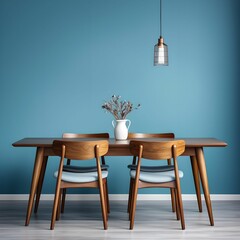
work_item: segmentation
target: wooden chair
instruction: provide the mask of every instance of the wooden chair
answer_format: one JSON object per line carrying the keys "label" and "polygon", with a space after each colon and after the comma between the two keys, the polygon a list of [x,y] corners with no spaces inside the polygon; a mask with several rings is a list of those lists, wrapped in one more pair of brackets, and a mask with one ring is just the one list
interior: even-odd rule
{"label": "wooden chair", "polygon": [[[45,172],[48,160],[48,159],[47,155],[46,157],[45,155],[39,179],[39,181],[36,192],[36,196],[34,212],[37,213],[40,200]],[[85,134],[65,133],[61,136],[64,138],[83,138],[87,139],[89,138],[94,139],[92,138],[99,139],[109,139],[109,134],[107,133],[101,133]],[[79,172],[96,171],[96,167],[87,167],[89,168],[71,166],[70,164],[71,160],[69,158],[67,161],[67,165],[63,165],[65,166],[63,167],[65,171]],[[63,214],[65,205],[66,190],[63,190],[62,198],[62,206],[61,211]],[[104,156],[101,157],[102,163],[102,170],[107,168],[109,167],[105,162]],[[109,199],[108,201],[108,213],[110,212]]]}
{"label": "wooden chair", "polygon": [[[69,138],[90,139],[109,139],[109,134],[107,133],[89,133],[85,134],[73,133],[63,133],[62,138]],[[87,172],[97,171],[97,170],[96,166],[87,167],[79,166],[72,166],[71,163],[71,159],[67,159],[67,164],[63,166],[63,170],[65,171],[72,172],[76,172],[80,173]],[[66,189],[63,189],[62,197],[62,201],[61,212],[64,213],[65,203],[66,193]],[[101,168],[102,170],[106,170],[110,167],[107,165],[106,166],[105,158],[104,156],[101,156],[101,163],[102,161]],[[107,196],[107,210],[109,214],[110,212],[110,206],[108,197],[108,193]],[[107,183],[106,181],[106,185],[107,187]],[[108,189],[108,187],[105,188]]]}
{"label": "wooden chair", "polygon": [[[60,157],[60,161],[58,171],[55,172],[54,175],[57,179],[56,186],[54,202],[52,213],[52,217],[50,229],[52,230],[54,229],[55,221],[59,219],[60,215],[60,208],[61,190],[68,188],[98,188],[100,192],[101,207],[102,211],[103,224],[106,231],[107,227],[107,201],[106,203],[107,195],[107,190],[106,181],[108,174],[107,170],[102,171],[100,161],[100,157],[104,155],[108,152],[109,144],[107,140],[83,141],[56,140],[55,140],[53,143],[53,150],[55,154]],[[78,173],[74,172],[67,172],[63,170],[64,160],[66,158],[73,160],[77,160],[79,161],[96,159],[96,165],[97,171],[93,172]]]}
{"label": "wooden chair", "polygon": [[[107,133],[89,133],[85,134],[79,133],[81,134],[77,133],[63,133],[62,138],[89,138],[93,139],[91,138],[104,139],[109,139],[109,134]],[[102,165],[105,165],[105,160],[104,156],[101,157],[102,163]],[[70,165],[71,160],[69,158],[67,161],[67,165]]]}
{"label": "wooden chair", "polygon": [[[174,139],[175,137],[174,133],[129,133],[128,135],[128,139],[132,139],[149,138],[161,138]],[[157,172],[162,171],[173,170],[173,166],[171,163],[171,159],[167,159],[168,165],[160,166],[141,166],[141,171],[145,171],[147,172],[152,171]],[[174,212],[176,211],[175,202],[175,195],[173,189],[170,189],[171,194],[172,210]],[[132,189],[133,184],[133,180],[131,179],[130,178],[129,191],[128,207],[128,211],[129,213],[130,203],[130,197]],[[136,156],[134,156],[133,159],[132,164],[127,166],[132,170],[135,170],[136,168]]]}
{"label": "wooden chair", "polygon": [[[133,229],[135,215],[137,196],[139,188],[157,188],[155,187],[164,188],[169,188],[174,189],[175,196],[176,202],[176,210],[177,220],[181,219],[181,223],[182,229],[185,229],[185,225],[183,209],[181,193],[180,182],[179,178],[183,177],[183,173],[178,170],[178,166],[177,157],[183,153],[185,149],[185,143],[183,140],[169,141],[160,141],[156,142],[146,141],[134,140],[130,142],[130,150],[133,155],[137,157],[137,166],[136,170],[130,170],[131,179],[133,179],[133,191],[131,191],[130,202],[130,209],[129,213],[130,225],[130,229]],[[174,170],[171,170],[163,172],[145,172],[141,170],[141,166],[142,158],[149,160],[158,160],[173,159]]]}

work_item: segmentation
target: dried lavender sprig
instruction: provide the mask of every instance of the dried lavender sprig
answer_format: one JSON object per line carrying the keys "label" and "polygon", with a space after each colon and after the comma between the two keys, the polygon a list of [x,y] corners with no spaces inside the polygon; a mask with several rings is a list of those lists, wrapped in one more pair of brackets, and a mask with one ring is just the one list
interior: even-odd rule
{"label": "dried lavender sprig", "polygon": [[106,101],[102,106],[102,108],[109,112],[113,115],[116,120],[125,119],[128,114],[133,110],[139,109],[138,108],[142,105],[139,104],[135,107],[133,107],[133,104],[129,101],[122,101],[120,100],[121,96],[117,95],[113,95],[110,101]]}

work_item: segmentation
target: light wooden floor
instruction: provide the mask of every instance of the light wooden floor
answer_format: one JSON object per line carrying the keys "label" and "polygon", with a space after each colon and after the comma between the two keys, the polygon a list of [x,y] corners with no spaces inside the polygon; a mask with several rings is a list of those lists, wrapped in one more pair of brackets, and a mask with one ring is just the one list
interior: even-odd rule
{"label": "light wooden floor", "polygon": [[186,230],[181,230],[180,222],[176,220],[175,214],[171,212],[170,201],[138,201],[134,230],[128,230],[129,227],[128,216],[126,212],[127,205],[127,201],[111,201],[111,213],[109,217],[109,229],[104,232],[101,217],[99,203],[95,201],[84,202],[72,201],[67,201],[65,212],[61,217],[60,221],[56,222],[54,231],[49,230],[51,214],[52,201],[41,201],[38,214],[33,214],[29,227],[24,227],[25,214],[27,205],[27,201],[0,201],[0,239],[9,240],[9,239],[28,240],[38,240],[55,239],[59,240],[90,239],[96,240],[109,239],[137,239],[135,240],[148,239],[197,239],[201,240],[214,239],[240,239],[240,201],[212,201],[215,225],[210,227],[204,202],[203,214],[197,211],[197,206],[195,201],[184,201],[184,206],[186,226]]}

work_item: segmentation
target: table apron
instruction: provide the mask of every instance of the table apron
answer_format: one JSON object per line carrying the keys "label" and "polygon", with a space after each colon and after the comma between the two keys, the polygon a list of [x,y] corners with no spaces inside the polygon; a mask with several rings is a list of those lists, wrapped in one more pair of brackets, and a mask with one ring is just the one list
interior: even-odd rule
{"label": "table apron", "polygon": [[[107,152],[106,156],[132,156],[131,152],[130,151],[129,147],[110,147],[108,153]],[[195,151],[195,147],[186,147],[186,148],[183,154],[180,155],[182,156],[194,156],[196,155]],[[44,150],[44,156],[56,156],[56,154],[54,154],[53,149],[50,147],[45,147]]]}
{"label": "table apron", "polygon": [[44,156],[56,156],[56,154],[54,153],[52,148],[50,147],[45,147],[44,150]]}

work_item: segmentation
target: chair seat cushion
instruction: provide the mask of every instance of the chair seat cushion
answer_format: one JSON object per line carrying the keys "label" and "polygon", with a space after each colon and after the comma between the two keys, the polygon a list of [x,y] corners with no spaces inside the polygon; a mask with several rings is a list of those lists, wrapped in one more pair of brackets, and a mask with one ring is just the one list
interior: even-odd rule
{"label": "chair seat cushion", "polygon": [[[97,170],[97,166],[78,166],[68,165],[64,165],[63,167],[63,171],[68,172],[82,173],[89,172],[96,172]],[[108,170],[109,166],[107,165],[101,165],[101,169],[104,170]]]}
{"label": "chair seat cushion", "polygon": [[[167,171],[174,170],[174,166],[172,165],[165,165],[161,166],[141,166],[140,169],[141,171],[146,172],[163,172]],[[128,168],[131,170],[136,170],[137,166],[138,165],[136,165],[130,164],[132,165],[128,165]]]}
{"label": "chair seat cushion", "polygon": [[[98,179],[98,172],[77,173],[73,172],[69,172],[63,171],[62,174],[62,180],[68,182],[82,183],[86,182],[90,182],[97,181]],[[107,178],[108,174],[108,171],[102,171],[102,178]],[[57,178],[58,176],[58,172],[57,170],[54,174],[54,177]]]}
{"label": "chair seat cushion", "polygon": [[[175,180],[175,174],[173,170],[172,171],[158,172],[146,172],[140,171],[140,176],[139,178],[141,181],[153,183],[157,183],[170,182]],[[131,178],[135,178],[136,172],[135,170],[131,170],[130,173]],[[179,178],[182,178],[183,176],[183,172],[179,170]]]}

